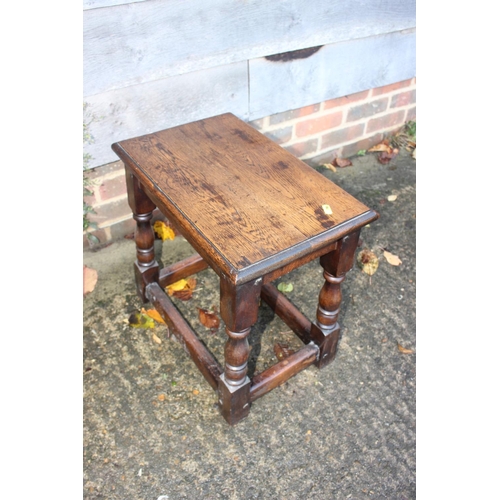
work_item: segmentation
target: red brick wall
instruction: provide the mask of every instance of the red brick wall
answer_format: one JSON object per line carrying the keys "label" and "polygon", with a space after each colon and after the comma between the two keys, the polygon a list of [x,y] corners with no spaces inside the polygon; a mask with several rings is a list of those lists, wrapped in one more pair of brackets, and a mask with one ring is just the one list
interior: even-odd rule
{"label": "red brick wall", "polygon": [[[401,127],[405,122],[416,119],[416,78],[307,106],[302,108],[283,112],[250,122],[250,124],[293,154],[313,166],[332,161],[335,156],[345,158],[356,155],[359,150],[367,149],[379,142],[387,135]],[[126,190],[123,164],[119,161],[94,169],[88,175],[94,182],[94,195],[84,199],[94,207],[96,214],[90,214],[89,219],[97,223],[98,229],[93,232],[103,244],[134,232],[135,224],[126,197]],[[89,245],[87,239],[84,235],[84,247]]]}

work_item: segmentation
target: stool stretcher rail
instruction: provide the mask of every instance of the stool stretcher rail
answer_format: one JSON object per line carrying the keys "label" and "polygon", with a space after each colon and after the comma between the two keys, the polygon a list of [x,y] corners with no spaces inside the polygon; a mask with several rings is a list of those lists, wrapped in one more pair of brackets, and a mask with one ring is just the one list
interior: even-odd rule
{"label": "stool stretcher rail", "polygon": [[146,289],[146,295],[172,331],[176,337],[186,349],[198,368],[212,387],[217,390],[219,377],[223,372],[222,368],[203,343],[202,343],[161,287],[156,283],[150,283]]}
{"label": "stool stretcher rail", "polygon": [[281,385],[289,379],[315,362],[316,362],[319,354],[319,347],[312,342],[293,353],[285,359],[279,362],[252,378],[252,384],[250,388],[250,401],[252,402],[277,387]]}
{"label": "stool stretcher rail", "polygon": [[311,321],[307,318],[272,284],[262,285],[261,297],[271,308],[303,342],[305,345],[311,341],[310,333],[311,331]]}
{"label": "stool stretcher rail", "polygon": [[208,265],[199,254],[194,254],[188,258],[166,267],[161,270],[159,276],[159,285],[163,288],[189,276],[193,275],[207,268]]}

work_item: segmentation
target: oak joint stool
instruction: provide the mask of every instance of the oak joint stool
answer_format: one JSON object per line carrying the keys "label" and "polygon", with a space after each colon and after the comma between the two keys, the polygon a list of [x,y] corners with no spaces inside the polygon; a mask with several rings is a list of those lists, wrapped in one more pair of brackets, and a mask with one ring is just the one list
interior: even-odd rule
{"label": "oak joint stool", "polygon": [[[115,143],[112,148],[125,165],[128,197],[137,225],[135,236],[137,256],[134,266],[138,294],[144,302],[150,301],[185,348],[212,388],[217,391],[221,413],[229,424],[235,424],[248,415],[252,403],[313,363],[321,369],[335,358],[340,330],[337,320],[342,297],[340,285],[353,264],[361,227],[379,218],[377,214],[312,168],[230,113],[221,115]],[[227,335],[222,367],[179,312],[163,289],[167,286],[209,267],[220,277],[220,313]],[[250,350],[247,338],[257,318],[260,299],[264,300],[301,340],[304,347],[251,379],[246,375]],[[319,295],[316,318],[312,323],[272,284],[274,280],[317,258],[324,271],[324,284]],[[156,207],[195,249],[197,254],[160,270],[154,254],[154,232],[151,226],[152,213]]]}

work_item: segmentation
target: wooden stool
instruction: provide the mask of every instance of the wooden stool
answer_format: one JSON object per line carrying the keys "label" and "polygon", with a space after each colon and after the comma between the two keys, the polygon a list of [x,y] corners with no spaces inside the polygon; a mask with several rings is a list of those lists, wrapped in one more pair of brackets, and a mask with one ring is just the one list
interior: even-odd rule
{"label": "wooden stool", "polygon": [[[316,171],[230,113],[112,144],[112,148],[125,164],[129,203],[137,223],[135,275],[138,293],[144,302],[151,302],[184,346],[203,375],[218,394],[221,413],[228,423],[234,424],[248,415],[251,403],[312,364],[322,369],[335,358],[339,335],[338,315],[341,298],[340,284],[353,264],[360,228],[378,218],[377,214]],[[225,363],[223,368],[199,339],[163,290],[168,285],[203,270],[209,265],[220,277],[220,313],[226,327]],[[247,338],[257,318],[261,297],[306,345],[292,355],[250,379],[247,375],[247,363],[250,351]],[[320,292],[316,320],[312,323],[273,286],[272,281],[317,258],[324,270],[325,282]],[[156,206],[199,254],[160,270],[154,254],[154,233],[150,222]]]}

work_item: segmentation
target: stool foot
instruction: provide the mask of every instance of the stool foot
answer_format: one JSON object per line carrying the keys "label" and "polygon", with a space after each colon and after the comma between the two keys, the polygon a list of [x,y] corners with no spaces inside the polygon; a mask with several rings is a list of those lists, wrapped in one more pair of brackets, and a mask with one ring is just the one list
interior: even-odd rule
{"label": "stool foot", "polygon": [[242,384],[236,387],[229,384],[225,377],[225,374],[222,374],[219,380],[218,392],[219,396],[219,405],[220,411],[225,420],[231,425],[234,425],[240,421],[248,415],[250,408],[250,379],[245,377]]}
{"label": "stool foot", "polygon": [[320,292],[316,317],[316,321],[311,326],[311,337],[320,349],[319,357],[316,365],[319,369],[332,362],[335,357],[340,336],[340,327],[337,321],[342,298],[341,285],[345,278],[345,274],[352,268],[359,237],[359,230],[349,234],[339,241],[336,249],[320,257],[320,263],[324,270],[325,282]]}

